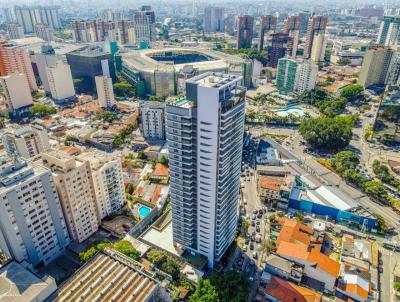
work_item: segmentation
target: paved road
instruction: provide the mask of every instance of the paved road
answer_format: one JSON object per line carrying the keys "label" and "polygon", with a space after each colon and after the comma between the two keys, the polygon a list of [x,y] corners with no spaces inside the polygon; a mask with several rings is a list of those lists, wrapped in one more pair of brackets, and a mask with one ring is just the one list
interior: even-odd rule
{"label": "paved road", "polygon": [[394,292],[394,271],[400,271],[400,254],[386,249],[381,247],[380,251],[382,255],[383,267],[383,272],[380,277],[380,301],[385,302],[398,302],[395,297]]}

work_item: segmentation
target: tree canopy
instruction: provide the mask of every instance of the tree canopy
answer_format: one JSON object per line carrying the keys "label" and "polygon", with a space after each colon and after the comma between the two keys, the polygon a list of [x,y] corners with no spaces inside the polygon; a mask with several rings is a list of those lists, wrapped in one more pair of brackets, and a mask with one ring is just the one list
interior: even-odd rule
{"label": "tree canopy", "polygon": [[224,273],[214,273],[209,277],[205,279],[200,279],[195,292],[190,298],[190,302],[207,302],[211,301],[216,302],[239,302],[246,301],[250,290],[250,283],[246,277],[242,274],[235,271],[231,271]]}
{"label": "tree canopy", "polygon": [[354,121],[352,121],[347,117],[337,116],[333,118],[322,116],[301,121],[299,132],[312,148],[322,150],[338,150],[347,146],[351,140],[352,134],[352,128],[354,125]]}
{"label": "tree canopy", "polygon": [[340,96],[346,99],[350,102],[355,100],[355,99],[364,89],[362,85],[358,84],[354,84],[344,87],[341,91]]}
{"label": "tree canopy", "polygon": [[53,107],[48,105],[42,104],[36,104],[31,107],[31,112],[34,116],[39,117],[44,117],[49,115],[54,114],[57,112],[56,108]]}
{"label": "tree canopy", "polygon": [[121,97],[134,97],[135,95],[135,86],[125,81],[121,81],[114,84],[113,85],[113,89],[116,96]]}

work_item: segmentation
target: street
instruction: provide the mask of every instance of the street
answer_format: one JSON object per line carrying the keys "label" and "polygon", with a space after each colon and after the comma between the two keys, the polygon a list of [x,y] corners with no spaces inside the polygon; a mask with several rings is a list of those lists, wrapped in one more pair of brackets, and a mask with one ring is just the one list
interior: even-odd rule
{"label": "street", "polygon": [[397,302],[396,298],[394,294],[394,278],[395,272],[400,273],[400,257],[399,253],[394,252],[384,248],[381,248],[380,251],[381,255],[383,272],[380,277],[380,282],[381,294],[380,301],[387,302]]}

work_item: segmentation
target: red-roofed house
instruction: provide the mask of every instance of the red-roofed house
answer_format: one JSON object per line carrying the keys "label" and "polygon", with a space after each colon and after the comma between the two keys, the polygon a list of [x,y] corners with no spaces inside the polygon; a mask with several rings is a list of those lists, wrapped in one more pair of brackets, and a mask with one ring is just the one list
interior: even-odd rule
{"label": "red-roofed house", "polygon": [[304,287],[299,286],[295,284],[273,276],[270,281],[266,288],[259,288],[259,295],[265,295],[266,299],[270,301],[293,302],[321,302],[321,295],[311,290]]}

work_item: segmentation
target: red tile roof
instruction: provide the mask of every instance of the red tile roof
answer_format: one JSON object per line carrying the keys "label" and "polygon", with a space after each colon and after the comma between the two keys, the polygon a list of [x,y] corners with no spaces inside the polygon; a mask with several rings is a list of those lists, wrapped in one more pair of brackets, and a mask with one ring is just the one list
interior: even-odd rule
{"label": "red tile roof", "polygon": [[290,282],[284,280],[277,277],[273,276],[270,281],[267,288],[265,289],[265,293],[283,302],[321,302],[321,295],[304,287],[298,286]]}

